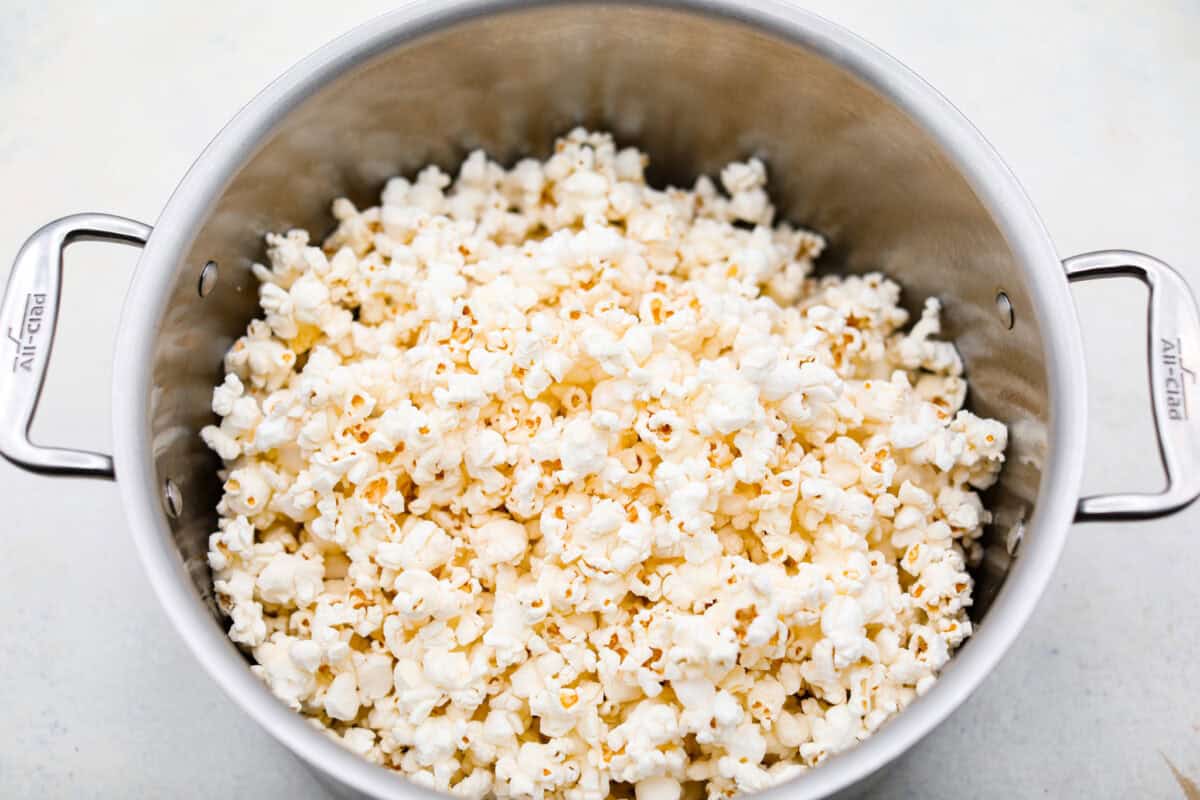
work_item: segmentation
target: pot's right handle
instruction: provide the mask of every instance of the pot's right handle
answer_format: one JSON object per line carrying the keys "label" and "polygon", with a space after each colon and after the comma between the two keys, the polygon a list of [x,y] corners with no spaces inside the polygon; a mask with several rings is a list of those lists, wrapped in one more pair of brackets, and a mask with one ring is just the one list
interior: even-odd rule
{"label": "pot's right handle", "polygon": [[37,446],[30,441],[28,435],[47,369],[57,317],[60,292],[63,249],[75,241],[108,241],[140,246],[147,242],[151,228],[145,224],[114,215],[88,213],[64,217],[42,227],[27,240],[16,257],[0,309],[0,325],[5,335],[0,348],[0,454],[16,465],[33,472],[113,478],[113,460],[107,455],[78,450]]}
{"label": "pot's right handle", "polygon": [[1200,369],[1200,314],[1187,284],[1179,273],[1166,264],[1148,255],[1131,251],[1109,250],[1083,254],[1067,259],[1064,264],[1070,282],[1118,276],[1135,277],[1149,288],[1148,347],[1150,390],[1158,445],[1167,478],[1167,488],[1159,494],[1114,494],[1085,497],[1078,503],[1076,521],[1156,518],[1173,513],[1193,502],[1200,494],[1200,408],[1196,407],[1196,369]]}

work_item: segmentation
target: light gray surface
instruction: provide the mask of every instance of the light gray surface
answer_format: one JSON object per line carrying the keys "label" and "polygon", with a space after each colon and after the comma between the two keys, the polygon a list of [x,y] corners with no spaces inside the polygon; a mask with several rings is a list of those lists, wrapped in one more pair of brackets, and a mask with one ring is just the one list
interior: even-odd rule
{"label": "light gray surface", "polygon": [[[0,682],[0,786],[5,797],[323,796],[295,761],[229,704],[170,632],[138,565],[112,484],[35,479],[3,464],[0,486],[12,519],[0,568],[0,641],[6,680]],[[1023,180],[1063,254],[1112,245],[1142,249],[1173,263],[1198,285],[1200,273],[1191,255],[1200,160],[1188,147],[1200,120],[1200,60],[1190,43],[1200,31],[1200,8],[1183,2],[1055,4],[951,12],[935,1],[884,14],[876,4],[829,1],[809,5],[894,53],[948,95],[989,137]],[[1054,583],[1033,622],[1002,666],[960,713],[908,757],[884,784],[886,797],[1182,796],[1164,757],[1186,774],[1200,776],[1200,708],[1196,592],[1188,579],[1200,557],[1196,509],[1168,521],[1131,526],[1097,525],[1075,528]],[[358,0],[247,5],[226,1],[151,10],[133,0],[84,5],[10,0],[0,24],[0,174],[9,190],[0,238],[13,254],[22,238],[48,218],[83,209],[107,210],[152,221],[191,160],[236,108],[285,67],[332,36],[393,4]],[[1105,284],[1076,289],[1088,344],[1092,396],[1090,490],[1155,489],[1158,483],[1143,375],[1143,290]],[[81,245],[68,257],[62,323],[37,433],[48,443],[107,448],[110,343],[128,271],[137,257],[120,249]],[[116,97],[111,85],[133,87]]]}

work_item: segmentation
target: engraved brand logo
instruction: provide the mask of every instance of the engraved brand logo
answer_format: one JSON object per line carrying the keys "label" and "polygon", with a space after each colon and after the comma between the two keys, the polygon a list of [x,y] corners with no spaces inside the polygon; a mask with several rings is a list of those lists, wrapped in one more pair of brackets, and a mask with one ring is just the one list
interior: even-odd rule
{"label": "engraved brand logo", "polygon": [[1195,373],[1183,365],[1181,359],[1181,339],[1172,340],[1161,339],[1162,347],[1161,362],[1165,371],[1164,386],[1168,418],[1172,420],[1183,421],[1189,419],[1187,385],[1195,383]]}
{"label": "engraved brand logo", "polygon": [[37,337],[42,329],[45,313],[46,293],[31,293],[27,295],[20,323],[15,329],[10,326],[6,334],[16,347],[16,352],[13,358],[12,371],[16,373],[19,369],[31,373],[38,346]]}

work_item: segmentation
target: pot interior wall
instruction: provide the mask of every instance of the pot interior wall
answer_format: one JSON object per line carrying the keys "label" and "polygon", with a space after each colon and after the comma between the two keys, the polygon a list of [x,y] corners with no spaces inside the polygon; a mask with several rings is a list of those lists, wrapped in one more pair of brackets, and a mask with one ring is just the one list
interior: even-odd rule
{"label": "pot interior wall", "polygon": [[[651,154],[654,181],[683,183],[755,153],[767,162],[779,217],[815,229],[831,239],[823,270],[883,271],[901,281],[910,310],[932,294],[944,301],[944,334],[955,339],[968,367],[971,409],[1008,422],[1012,434],[1009,461],[990,501],[1002,517],[987,538],[987,556],[978,571],[976,618],[983,618],[1011,563],[1003,540],[1009,527],[1032,514],[1046,445],[1047,383],[1041,339],[1021,269],[989,213],[936,142],[902,111],[823,54],[819,42],[801,45],[739,22],[684,11],[630,6],[570,6],[519,10],[450,24],[403,42],[398,38],[303,101],[278,123],[254,154],[233,173],[177,267],[178,277],[158,338],[150,424],[157,472],[182,488],[184,512],[170,524],[201,598],[211,601],[211,582],[205,559],[207,537],[215,528],[218,460],[202,445],[197,432],[211,421],[211,387],[221,379],[222,355],[257,311],[252,262],[264,259],[263,233],[302,226],[319,235],[331,229],[330,201],[339,196],[372,205],[385,178],[434,162],[453,172],[469,149],[481,147],[503,162],[548,152],[555,137],[577,124],[613,131],[623,144],[635,144]],[[197,290],[200,271],[209,260],[220,265],[216,290],[202,300]],[[1000,290],[1010,297],[1017,323],[1009,331],[995,310]]]}

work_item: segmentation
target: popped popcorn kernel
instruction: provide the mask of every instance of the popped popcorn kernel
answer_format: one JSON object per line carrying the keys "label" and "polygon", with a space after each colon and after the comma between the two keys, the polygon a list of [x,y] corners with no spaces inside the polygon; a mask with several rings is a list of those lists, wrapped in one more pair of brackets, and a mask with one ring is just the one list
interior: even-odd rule
{"label": "popped popcorn kernel", "polygon": [[435,167],[387,182],[377,208],[334,201],[335,232],[317,246],[305,230],[267,235],[266,263],[255,265],[262,314],[229,351],[202,438],[225,462],[218,528],[210,535],[208,559],[230,638],[254,656],[253,671],[285,702],[362,757],[453,796],[603,800],[614,789],[641,800],[729,797],[787,781],[865,738],[929,687],[971,631],[972,565],[991,515],[977,493],[997,481],[1007,442],[1005,425],[967,412],[961,359],[940,334],[940,303],[931,297],[910,329],[897,284],[881,275],[812,277],[822,237],[775,221],[763,162],[750,158],[682,190],[645,184],[646,155],[579,128],[559,139],[551,157],[503,167],[475,151],[452,177]]}

